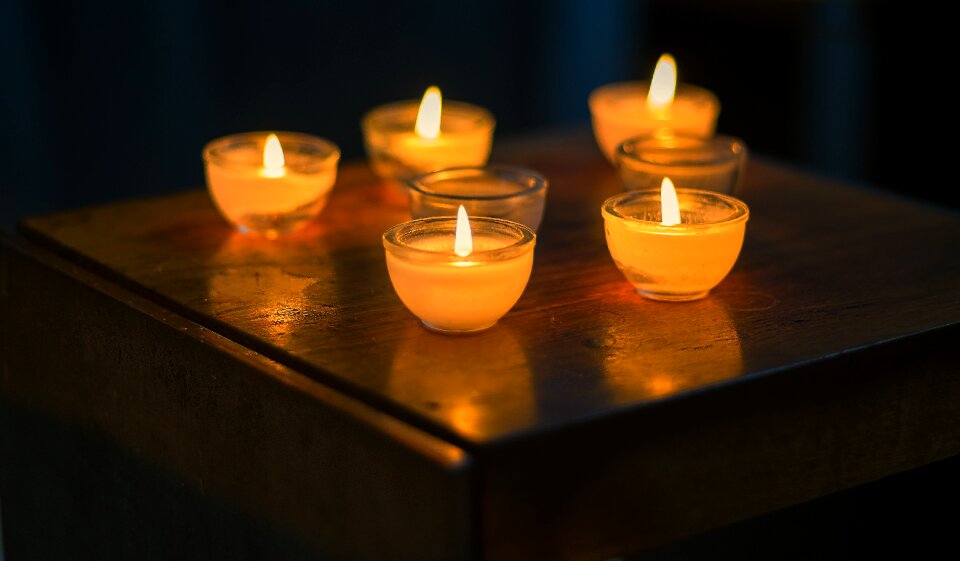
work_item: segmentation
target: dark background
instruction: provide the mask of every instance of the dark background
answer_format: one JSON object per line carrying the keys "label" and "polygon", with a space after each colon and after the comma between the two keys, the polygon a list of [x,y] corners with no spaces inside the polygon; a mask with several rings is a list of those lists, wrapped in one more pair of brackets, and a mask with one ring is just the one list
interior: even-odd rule
{"label": "dark background", "polygon": [[[440,2],[177,0],[56,3],[0,0],[0,227],[11,230],[19,216],[200,186],[203,181],[200,150],[209,139],[233,132],[270,129],[305,131],[332,139],[342,147],[345,159],[363,157],[359,121],[365,111],[380,103],[419,96],[428,84],[439,84],[447,97],[487,106],[498,119],[497,138],[553,127],[587,126],[587,96],[593,88],[615,80],[648,78],[661,51],[673,52],[680,66],[680,79],[712,89],[723,103],[718,131],[742,137],[753,151],[821,174],[879,186],[945,206],[959,207],[948,153],[957,104],[944,82],[956,72],[948,18],[937,12],[937,4],[839,1],[637,1],[593,0]],[[853,491],[651,553],[651,558],[702,558],[721,550],[741,558],[844,558],[947,543],[956,519],[939,518],[929,505],[950,508],[960,497],[955,481],[957,458],[885,483]]]}
{"label": "dark background", "polygon": [[588,124],[587,96],[592,89],[607,82],[648,77],[660,52],[669,51],[677,57],[681,80],[711,88],[723,102],[718,130],[742,137],[755,152],[822,173],[956,206],[958,198],[937,174],[942,165],[929,131],[948,130],[957,103],[946,92],[941,78],[950,68],[945,17],[936,13],[936,4],[838,1],[640,1],[594,0],[443,2],[185,0],[58,3],[0,0],[0,72],[3,76],[0,145],[1,226],[8,229],[23,215],[199,186],[203,181],[200,151],[207,140],[233,132],[270,129],[307,131],[338,142],[346,159],[363,157],[359,121],[365,111],[380,103],[419,96],[427,85],[437,83],[448,97],[488,106],[498,119],[497,138],[531,130]]}

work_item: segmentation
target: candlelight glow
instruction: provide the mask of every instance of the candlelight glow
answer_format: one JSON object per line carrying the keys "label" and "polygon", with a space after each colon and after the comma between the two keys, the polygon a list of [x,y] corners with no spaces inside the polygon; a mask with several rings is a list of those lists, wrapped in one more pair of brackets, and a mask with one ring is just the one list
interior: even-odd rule
{"label": "candlelight glow", "polygon": [[676,89],[677,77],[676,65],[674,59],[671,54],[663,53],[658,61],[651,81],[648,94],[646,99],[648,108],[652,110],[661,110],[672,105]]}
{"label": "candlelight glow", "polygon": [[454,249],[455,254],[461,257],[467,257],[472,253],[473,249],[472,234],[468,216],[466,210],[461,204],[458,211]]}
{"label": "candlelight glow", "polygon": [[665,226],[672,226],[680,224],[681,220],[680,213],[679,204],[676,191],[672,182],[668,177],[664,177],[661,186],[661,215],[662,219],[661,224]]}
{"label": "candlelight glow", "polygon": [[421,101],[415,125],[415,132],[419,137],[427,139],[436,139],[440,133],[442,98],[439,88],[435,86],[430,86],[426,91]]}
{"label": "candlelight glow", "polygon": [[463,403],[453,406],[450,412],[450,419],[456,428],[465,432],[473,432],[477,430],[480,420],[480,412],[477,407],[470,403]]}
{"label": "candlelight glow", "polygon": [[285,159],[282,147],[276,134],[271,133],[268,137],[263,152],[263,165],[262,174],[266,177],[282,177],[285,173]]}

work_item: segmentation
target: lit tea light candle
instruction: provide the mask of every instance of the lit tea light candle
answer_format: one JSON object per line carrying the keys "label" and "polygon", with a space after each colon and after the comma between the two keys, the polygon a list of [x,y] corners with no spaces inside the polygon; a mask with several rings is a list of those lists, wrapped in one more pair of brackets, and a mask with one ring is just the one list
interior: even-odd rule
{"label": "lit tea light candle", "polygon": [[282,132],[278,133],[252,132],[223,137],[210,142],[203,150],[208,190],[214,203],[224,218],[244,233],[253,232],[272,238],[300,227],[320,213],[326,205],[327,197],[335,182],[340,154],[339,148],[330,141],[307,134]]}
{"label": "lit tea light candle", "polygon": [[383,179],[405,181],[418,174],[451,167],[484,165],[489,157],[495,120],[487,110],[467,103],[443,100],[439,89],[432,85],[425,93],[421,101],[412,100],[397,102],[377,107],[365,115],[362,122],[365,144],[372,168]]}
{"label": "lit tea light candle", "polygon": [[627,192],[607,199],[602,208],[608,248],[616,265],[641,295],[655,300],[684,301],[702,298],[728,274],[737,260],[742,246],[749,209],[742,201],[719,193],[689,189],[675,189],[669,178],[664,178],[660,190]]}
{"label": "lit tea light candle", "polygon": [[595,137],[602,151],[611,163],[616,163],[616,150],[621,143],[632,137],[670,131],[674,133],[702,137],[713,136],[720,107],[718,99],[711,91],[687,84],[677,84],[677,71],[675,61],[671,55],[663,54],[658,62],[651,81],[622,82],[602,86],[591,93],[589,101]]}
{"label": "lit tea light candle", "polygon": [[387,267],[393,287],[404,305],[429,329],[447,333],[470,333],[490,328],[514,306],[526,287],[532,268],[536,236],[530,228],[507,220],[484,217],[469,218],[464,208],[460,207],[457,217],[439,217],[419,219],[394,226],[383,235]]}

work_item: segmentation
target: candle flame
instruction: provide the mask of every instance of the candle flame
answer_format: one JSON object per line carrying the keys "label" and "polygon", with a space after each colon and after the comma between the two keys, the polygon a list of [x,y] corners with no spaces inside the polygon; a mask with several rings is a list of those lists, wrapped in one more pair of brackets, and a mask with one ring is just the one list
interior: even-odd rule
{"label": "candle flame", "polygon": [[678,197],[673,183],[668,177],[664,177],[661,186],[661,224],[665,226],[672,226],[680,224],[681,220]]}
{"label": "candle flame", "polygon": [[468,216],[466,210],[463,205],[460,205],[458,212],[455,237],[454,252],[457,256],[466,257],[472,253],[473,249],[472,234]]}
{"label": "candle flame", "polygon": [[440,129],[442,102],[442,96],[438,87],[434,86],[430,86],[426,91],[421,101],[415,125],[415,132],[419,137],[427,139],[436,139],[440,133]]}
{"label": "candle flame", "polygon": [[279,140],[276,134],[271,133],[267,138],[263,153],[263,175],[269,177],[279,177],[284,175],[285,160],[283,150]]}
{"label": "candle flame", "polygon": [[661,110],[671,106],[673,102],[675,94],[677,79],[677,73],[675,59],[669,54],[664,52],[658,60],[650,85],[646,101],[649,109],[654,110]]}

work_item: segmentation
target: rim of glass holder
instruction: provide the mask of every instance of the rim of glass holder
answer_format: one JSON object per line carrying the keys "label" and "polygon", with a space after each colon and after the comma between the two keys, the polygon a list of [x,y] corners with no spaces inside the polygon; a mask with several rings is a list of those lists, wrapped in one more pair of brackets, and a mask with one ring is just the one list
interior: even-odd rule
{"label": "rim of glass holder", "polygon": [[[668,132],[643,135],[630,138],[620,144],[616,150],[618,166],[624,161],[629,163],[658,168],[682,167],[699,169],[705,171],[733,164],[739,164],[747,155],[747,147],[741,139],[726,135],[719,135],[709,138],[705,138],[682,134],[674,134]],[[713,156],[709,158],[697,158],[692,156],[674,161],[662,161],[655,156],[660,155],[670,155],[675,156],[685,150],[705,149],[709,149]],[[652,152],[644,156],[637,152],[642,149],[647,149]],[[632,170],[637,166],[631,166]]]}
{"label": "rim of glass holder", "polygon": [[[365,113],[361,121],[364,130],[379,130],[391,125],[395,125],[398,121],[410,123],[410,130],[413,130],[421,100],[417,99],[412,99],[392,102],[377,106]],[[441,109],[441,117],[443,117],[444,113],[451,113],[458,117],[466,119],[473,125],[472,129],[494,128],[496,123],[495,119],[491,112],[480,106],[466,102],[443,99]],[[441,119],[441,134],[462,134],[464,131],[443,131],[443,119]],[[398,113],[404,118],[398,120]],[[412,119],[406,114],[412,113]]]}
{"label": "rim of glass holder", "polygon": [[419,237],[442,235],[455,236],[457,216],[442,216],[417,219],[396,225],[388,229],[382,236],[384,246],[387,251],[398,256],[415,260],[441,263],[446,262],[461,262],[466,260],[487,262],[502,261],[514,258],[533,250],[536,242],[536,235],[533,230],[522,224],[501,218],[479,217],[469,217],[472,235],[493,234],[502,235],[513,238],[513,242],[503,247],[487,250],[474,250],[469,256],[461,257],[450,251],[437,251],[415,247],[410,242]]}
{"label": "rim of glass holder", "polygon": [[650,230],[665,233],[675,233],[707,230],[728,226],[747,221],[749,217],[749,209],[745,203],[737,198],[716,192],[696,189],[677,188],[678,199],[696,198],[703,204],[709,201],[720,201],[729,209],[729,213],[722,219],[708,222],[692,223],[687,222],[669,226],[662,224],[658,221],[644,219],[621,213],[619,207],[640,202],[656,202],[658,207],[660,203],[660,189],[650,190],[629,191],[611,197],[605,200],[602,206],[602,213],[605,220],[614,217],[643,227]]}
{"label": "rim of glass holder", "polygon": [[[620,98],[636,98],[636,89],[640,88],[645,92],[649,91],[650,80],[633,80],[629,81],[614,82],[602,85],[592,90],[588,98],[588,104],[592,112],[598,112],[603,113],[601,99]],[[680,97],[691,98],[702,98],[702,103],[716,105],[719,114],[720,105],[719,98],[711,91],[700,86],[686,83],[677,83],[675,93],[675,99]]]}
{"label": "rim of glass holder", "polygon": [[[542,174],[523,167],[496,164],[485,166],[466,166],[447,168],[417,175],[406,183],[407,188],[428,197],[458,201],[494,201],[525,197],[547,189],[549,182]],[[493,195],[461,195],[430,189],[439,182],[487,176],[503,179],[518,185],[518,191],[509,193]]]}
{"label": "rim of glass holder", "polygon": [[[227,155],[231,150],[248,145],[252,145],[259,151],[263,150],[265,139],[271,134],[275,134],[279,139],[285,155],[294,153],[309,154],[317,157],[306,164],[299,163],[291,168],[301,172],[308,172],[322,169],[335,165],[339,162],[341,155],[340,149],[334,142],[312,134],[286,131],[252,131],[222,136],[210,141],[204,147],[202,153],[204,162],[213,163],[221,167],[233,167],[240,166],[240,162],[232,161]],[[309,147],[314,150],[303,150],[303,147]],[[250,164],[245,162],[242,167],[246,167]]]}

